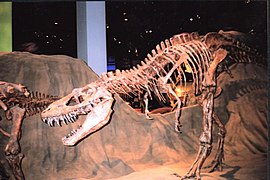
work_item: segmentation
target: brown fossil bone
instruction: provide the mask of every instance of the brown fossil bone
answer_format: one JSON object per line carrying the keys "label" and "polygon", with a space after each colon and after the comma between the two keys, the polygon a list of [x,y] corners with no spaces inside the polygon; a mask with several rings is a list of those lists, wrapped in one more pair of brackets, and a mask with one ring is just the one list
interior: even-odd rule
{"label": "brown fossil bone", "polygon": [[23,156],[20,149],[19,140],[21,137],[21,131],[20,129],[22,121],[25,111],[17,106],[10,107],[11,104],[18,103],[19,100],[15,98],[17,97],[19,98],[24,97],[28,97],[30,93],[28,91],[26,87],[20,84],[19,85],[11,83],[9,83],[1,81],[0,84],[0,103],[1,107],[5,110],[6,114],[6,119],[10,120],[11,118],[12,122],[12,126],[11,131],[12,132],[8,133],[1,128],[0,128],[4,135],[8,136],[9,138],[8,144],[6,145],[5,152],[6,158],[13,173],[15,178],[19,180],[24,179],[24,176],[21,167],[21,163]]}
{"label": "brown fossil bone", "polygon": [[23,120],[26,116],[31,116],[44,110],[47,106],[58,98],[51,96],[45,96],[38,92],[34,93],[30,93],[24,85],[0,81],[0,104],[1,108],[5,111],[5,115],[7,120],[11,120],[12,124],[11,130],[10,134],[0,127],[0,132],[6,136],[10,138],[5,148],[5,152],[6,158],[14,176],[16,180],[21,180],[25,179],[22,169],[21,164],[22,160],[24,156],[21,152],[19,141],[21,138],[21,128]]}
{"label": "brown fossil bone", "polygon": [[10,108],[10,111],[12,115],[12,126],[10,136],[10,138],[7,145],[6,144],[5,152],[6,158],[12,170],[13,174],[15,177],[15,178],[19,180],[24,179],[24,175],[21,167],[21,163],[24,156],[21,152],[19,141],[21,137],[21,126],[25,113],[25,109],[23,109],[17,106]]}
{"label": "brown fossil bone", "polygon": [[[214,103],[213,103],[216,90],[216,82],[215,73],[217,66],[221,61],[225,59],[227,53],[228,52],[223,49],[218,49],[214,54],[214,59],[211,63],[209,67],[207,72],[205,73],[204,80],[202,83],[203,88],[202,93],[202,100],[201,100],[203,111],[203,130],[201,134],[199,139],[200,141],[200,148],[198,152],[197,156],[194,162],[191,166],[187,173],[182,179],[193,177],[200,179],[200,171],[202,166],[204,162],[210,154],[211,153],[212,145],[213,118],[214,118],[217,123],[219,123],[220,132],[223,127],[221,123],[218,119],[217,114],[213,115]],[[216,155],[215,161],[217,161],[215,165],[218,166],[219,161],[222,161],[223,157],[223,143],[223,139],[219,139],[220,143],[222,143],[221,145],[219,145],[218,151],[218,155]],[[215,168],[214,166],[213,169]]]}
{"label": "brown fossil bone", "polygon": [[[214,112],[214,99],[223,91],[217,84],[218,74],[229,69],[229,65],[223,63],[233,63],[237,62],[252,63],[256,63],[259,57],[256,51],[248,47],[224,33],[211,32],[201,36],[197,33],[183,33],[172,37],[157,45],[140,65],[129,70],[120,71],[118,69],[114,75],[112,72],[105,73],[101,75],[101,80],[93,82],[82,88],[75,89],[67,96],[53,103],[45,110],[41,114],[43,121],[51,126],[64,122],[74,122],[78,115],[87,114],[87,117],[82,127],[77,130],[73,130],[68,136],[63,138],[64,145],[74,145],[93,132],[99,129],[107,123],[111,114],[111,107],[114,101],[112,95],[116,93],[120,95],[133,95],[138,96],[143,93],[146,106],[145,114],[147,119],[151,118],[148,113],[147,106],[149,98],[155,95],[160,101],[166,101],[165,95],[171,96],[176,99],[175,110],[175,130],[179,132],[181,125],[179,118],[181,114],[182,101],[175,93],[176,86],[180,86],[185,90],[187,79],[185,72],[190,72],[193,80],[193,90],[192,95],[196,97],[197,101],[202,107],[203,112],[202,131],[199,138],[200,144],[198,154],[194,162],[185,176],[180,177],[183,179],[195,178],[200,179],[200,175],[201,169],[205,161],[211,152],[212,146],[212,141],[213,121],[217,124],[219,130],[218,149],[213,162],[210,167],[210,172],[217,168],[222,169],[223,157],[224,152],[223,147],[226,132],[225,127]],[[74,100],[75,105],[68,104]]]}

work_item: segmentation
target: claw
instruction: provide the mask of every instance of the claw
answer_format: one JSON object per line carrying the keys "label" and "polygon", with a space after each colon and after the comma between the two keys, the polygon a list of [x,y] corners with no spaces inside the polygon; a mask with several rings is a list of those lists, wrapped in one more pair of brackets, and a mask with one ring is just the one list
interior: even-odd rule
{"label": "claw", "polygon": [[220,171],[223,171],[223,163],[222,162],[214,161],[208,166],[206,166],[202,169],[208,169],[209,167],[208,173],[214,172],[217,168],[219,172]]}

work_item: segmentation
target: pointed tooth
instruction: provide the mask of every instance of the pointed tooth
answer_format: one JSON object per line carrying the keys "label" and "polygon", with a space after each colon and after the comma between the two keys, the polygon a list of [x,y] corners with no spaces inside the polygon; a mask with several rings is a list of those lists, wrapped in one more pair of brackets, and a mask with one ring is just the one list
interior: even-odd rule
{"label": "pointed tooth", "polygon": [[70,114],[67,114],[66,116],[69,120],[71,118]]}
{"label": "pointed tooth", "polygon": [[74,116],[70,118],[74,121],[76,120],[76,117]]}
{"label": "pointed tooth", "polygon": [[61,126],[60,120],[58,120],[56,121],[59,126]]}
{"label": "pointed tooth", "polygon": [[52,118],[48,118],[47,121],[48,126],[49,125],[51,120],[52,120]]}
{"label": "pointed tooth", "polygon": [[69,117],[71,118],[68,118],[69,122],[72,122],[73,124],[74,120],[73,117]]}
{"label": "pointed tooth", "polygon": [[73,122],[75,122],[74,119],[70,118],[69,117],[69,122],[75,123]]}
{"label": "pointed tooth", "polygon": [[50,119],[48,122],[49,126],[52,127],[53,125],[53,119]]}
{"label": "pointed tooth", "polygon": [[67,125],[68,124],[66,119],[64,119],[63,122]]}
{"label": "pointed tooth", "polygon": [[74,114],[70,117],[73,119],[77,119],[77,115],[75,114]]}
{"label": "pointed tooth", "polygon": [[54,127],[54,120],[52,120],[51,123],[52,127]]}
{"label": "pointed tooth", "polygon": [[74,113],[70,113],[69,116],[71,118],[75,116],[75,114]]}
{"label": "pointed tooth", "polygon": [[66,115],[63,115],[63,118],[69,121],[70,118]]}
{"label": "pointed tooth", "polygon": [[67,121],[73,123],[73,120],[71,119],[67,119]]}
{"label": "pointed tooth", "polygon": [[47,117],[46,117],[41,120],[46,123],[47,121]]}

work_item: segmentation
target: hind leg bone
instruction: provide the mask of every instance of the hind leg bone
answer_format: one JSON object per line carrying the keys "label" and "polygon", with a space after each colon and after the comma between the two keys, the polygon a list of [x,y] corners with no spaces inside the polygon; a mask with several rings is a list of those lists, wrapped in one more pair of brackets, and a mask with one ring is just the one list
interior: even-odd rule
{"label": "hind leg bone", "polygon": [[212,161],[210,165],[205,168],[210,168],[209,171],[209,172],[213,172],[214,170],[218,168],[221,172],[223,168],[222,166],[224,158],[224,139],[226,134],[226,130],[225,127],[220,120],[215,112],[213,112],[213,119],[216,124],[217,124],[219,131],[218,136],[217,151],[213,161]]}

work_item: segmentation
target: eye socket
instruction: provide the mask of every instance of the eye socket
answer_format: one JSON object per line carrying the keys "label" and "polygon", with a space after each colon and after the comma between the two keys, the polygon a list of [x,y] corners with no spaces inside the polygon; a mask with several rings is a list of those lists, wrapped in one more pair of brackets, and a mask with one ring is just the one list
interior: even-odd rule
{"label": "eye socket", "polygon": [[76,101],[74,97],[72,98],[68,101],[66,105],[69,106],[73,106],[79,103],[76,102]]}
{"label": "eye socket", "polygon": [[81,95],[77,97],[73,97],[68,101],[66,105],[69,106],[73,106],[79,104],[84,101],[83,97]]}
{"label": "eye socket", "polygon": [[80,103],[84,101],[83,97],[81,96],[79,96],[78,99]]}

